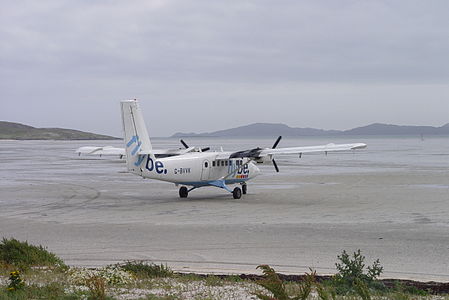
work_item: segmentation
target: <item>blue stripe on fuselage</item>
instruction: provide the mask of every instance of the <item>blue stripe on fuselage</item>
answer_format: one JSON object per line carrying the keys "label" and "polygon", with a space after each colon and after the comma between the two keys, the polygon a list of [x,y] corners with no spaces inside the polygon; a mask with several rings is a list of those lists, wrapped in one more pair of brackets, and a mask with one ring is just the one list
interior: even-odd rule
{"label": "blue stripe on fuselage", "polygon": [[[216,182],[215,180],[209,180],[211,181],[207,181],[189,182],[177,182],[177,184],[191,186],[197,187],[212,186],[216,186],[216,185],[211,183]],[[228,179],[230,180],[225,180],[225,184],[234,184],[244,182],[247,180],[235,179]]]}

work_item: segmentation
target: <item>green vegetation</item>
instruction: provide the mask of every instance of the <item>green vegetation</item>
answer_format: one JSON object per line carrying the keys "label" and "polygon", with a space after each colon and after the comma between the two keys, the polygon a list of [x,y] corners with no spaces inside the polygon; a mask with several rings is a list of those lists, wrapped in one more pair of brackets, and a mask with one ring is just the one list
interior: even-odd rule
{"label": "green vegetation", "polygon": [[10,274],[9,281],[10,281],[8,286],[7,289],[10,292],[14,292],[23,289],[25,285],[20,275],[20,272],[18,271],[11,271]]}
{"label": "green vegetation", "polygon": [[331,284],[336,290],[337,294],[344,294],[356,292],[360,295],[365,295],[366,290],[370,289],[377,290],[385,290],[385,286],[376,279],[383,273],[383,268],[377,258],[372,265],[365,268],[365,256],[362,255],[360,249],[359,249],[350,256],[345,250],[342,254],[337,256],[338,261],[335,265],[338,272],[333,278]]}
{"label": "green vegetation", "polygon": [[[0,245],[0,299],[46,299],[101,300],[126,299],[130,298],[144,300],[172,300],[195,299],[199,300],[240,299],[284,300],[304,300],[308,299],[335,300],[372,300],[377,299],[412,300],[449,300],[447,296],[440,295],[436,298],[421,290],[402,281],[395,285],[393,281],[388,281],[388,288],[377,278],[384,270],[377,259],[371,266],[365,266],[365,258],[359,250],[350,255],[345,251],[338,256],[336,266],[338,273],[329,279],[317,276],[314,270],[295,280],[287,281],[271,267],[264,265],[257,267],[263,271],[263,278],[248,280],[243,276],[224,276],[185,274],[174,273],[167,265],[158,265],[141,261],[128,261],[124,263],[94,269],[65,267],[61,260],[41,246],[35,246],[13,239],[3,239]],[[20,267],[21,271],[16,271]]]}
{"label": "green vegetation", "polygon": [[105,300],[106,298],[106,280],[102,277],[97,275],[91,277],[86,280],[86,284],[90,292],[89,299],[96,300]]}
{"label": "green vegetation", "polygon": [[[336,265],[338,273],[331,278],[320,283],[316,279],[316,273],[312,271],[310,274],[306,274],[305,279],[296,283],[296,289],[288,289],[286,284],[281,280],[279,276],[273,269],[266,265],[259,266],[263,271],[265,278],[257,283],[270,293],[268,295],[264,292],[258,292],[254,293],[259,299],[266,300],[301,300],[310,299],[310,294],[315,291],[319,299],[324,300],[349,299],[360,299],[364,300],[379,299],[393,299],[397,300],[420,299],[431,299],[427,291],[424,291],[412,286],[405,286],[398,284],[392,288],[388,288],[377,278],[383,273],[383,268],[380,264],[379,260],[375,260],[371,266],[365,266],[365,258],[359,249],[350,256],[345,250],[341,255],[337,256],[338,261]],[[440,299],[448,299],[446,298],[437,298]]]}
{"label": "green vegetation", "polygon": [[63,285],[59,283],[50,283],[47,285],[41,286],[37,285],[33,285],[27,286],[20,290],[13,293],[0,289],[0,300],[22,300],[37,299],[60,300],[77,300],[86,299],[88,296],[86,292],[66,292]]}
{"label": "green vegetation", "polygon": [[256,268],[262,269],[262,270],[266,278],[257,283],[268,291],[272,293],[273,297],[265,294],[262,292],[256,292],[255,295],[259,298],[263,300],[306,300],[309,296],[312,290],[312,286],[315,282],[315,272],[306,275],[306,279],[301,283],[299,284],[297,294],[296,296],[289,296],[284,282],[283,282],[272,268],[267,265],[261,265]]}
{"label": "green vegetation", "polygon": [[2,265],[9,265],[19,269],[25,271],[33,267],[65,268],[66,267],[62,260],[52,253],[48,251],[42,246],[36,246],[28,244],[28,242],[21,242],[13,238],[9,239],[3,238],[0,244],[0,261]]}
{"label": "green vegetation", "polygon": [[142,261],[128,261],[123,264],[118,265],[122,270],[126,271],[131,272],[140,278],[147,278],[168,277],[173,276],[173,271],[165,265],[161,264],[162,265],[158,265],[151,263],[149,264]]}

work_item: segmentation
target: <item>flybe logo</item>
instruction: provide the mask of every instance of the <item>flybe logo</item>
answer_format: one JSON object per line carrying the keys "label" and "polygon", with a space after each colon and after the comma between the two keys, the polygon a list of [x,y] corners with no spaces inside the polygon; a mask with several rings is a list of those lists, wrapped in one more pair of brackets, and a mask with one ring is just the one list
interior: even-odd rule
{"label": "flybe logo", "polygon": [[136,144],[131,153],[133,156],[136,155],[136,154],[140,148],[142,144],[142,143],[137,135],[135,135],[129,140],[127,144],[127,148],[131,147],[134,144]]}
{"label": "flybe logo", "polygon": [[[129,140],[126,146],[127,146],[127,148],[131,147],[134,143],[135,144],[134,147],[131,152],[131,155],[134,156],[137,154],[141,147],[142,143],[137,135],[135,135]],[[142,155],[143,156],[139,156],[137,160],[134,163],[135,166],[139,166],[143,161],[144,160],[144,156]]]}
{"label": "flybe logo", "polygon": [[[147,159],[145,167],[150,172],[154,171],[159,174],[167,174],[167,170],[164,166],[164,164],[160,161],[153,161],[153,159],[149,156],[151,155],[146,155]],[[131,152],[131,156],[135,156],[141,148],[142,143],[137,135],[134,135],[128,142],[126,146],[128,148],[134,145],[134,147]],[[138,166],[144,161],[145,155],[140,155],[133,165]]]}

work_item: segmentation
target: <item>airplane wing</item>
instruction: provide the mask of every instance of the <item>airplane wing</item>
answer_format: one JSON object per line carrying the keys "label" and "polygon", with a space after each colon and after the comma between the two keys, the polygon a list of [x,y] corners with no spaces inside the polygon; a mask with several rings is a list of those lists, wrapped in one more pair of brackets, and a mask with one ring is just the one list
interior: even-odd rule
{"label": "airplane wing", "polygon": [[[108,156],[115,155],[120,156],[120,158],[124,157],[126,153],[124,148],[120,148],[109,146],[100,147],[94,146],[85,146],[77,149],[76,152],[79,155],[83,154],[84,155],[96,155],[101,156],[105,155]],[[164,157],[180,155],[190,152],[198,151],[196,147],[189,147],[185,149],[155,149],[150,152],[157,157]],[[142,155],[151,153],[148,151],[141,151],[138,153]]]}
{"label": "airplane wing", "polygon": [[259,159],[263,158],[267,156],[280,155],[294,154],[317,153],[321,152],[322,153],[340,151],[346,151],[362,149],[367,147],[367,145],[363,143],[356,143],[352,144],[331,144],[316,146],[299,147],[279,148],[254,148],[252,149],[234,152],[224,151],[226,152],[218,152],[216,158],[218,160],[226,160],[232,158],[244,158]]}
{"label": "airplane wing", "polygon": [[125,155],[125,149],[123,148],[118,148],[110,146],[99,147],[93,146],[85,146],[77,149],[76,152],[79,155],[83,154],[84,155],[100,155],[98,156],[107,155],[117,155],[121,157]]}
{"label": "airplane wing", "polygon": [[322,152],[345,151],[363,149],[367,147],[367,145],[363,143],[345,144],[331,144],[324,145],[319,146],[299,147],[281,148],[273,149],[264,149],[260,152],[259,156],[263,157],[264,156],[268,155],[291,154],[298,154],[311,153]]}
{"label": "airplane wing", "polygon": [[230,158],[251,158],[256,159],[274,155],[293,154],[316,153],[321,152],[325,153],[329,152],[340,151],[345,151],[361,149],[368,147],[363,143],[355,143],[353,144],[331,144],[316,146],[299,147],[279,148],[256,148],[248,150],[240,151],[235,152],[230,155]]}
{"label": "airplane wing", "polygon": [[[239,151],[230,154],[228,158],[247,158],[249,162],[249,160],[253,160],[259,163],[264,163],[271,162],[274,166],[277,172],[279,172],[279,169],[275,160],[272,156],[278,155],[299,154],[300,158],[304,153],[317,153],[321,152],[325,153],[337,151],[345,151],[361,149],[368,147],[365,143],[343,144],[330,144],[317,146],[297,147],[280,148],[276,148],[281,138],[280,136],[276,141],[272,148],[255,148],[247,150]],[[223,153],[222,156],[227,155],[227,154]]]}

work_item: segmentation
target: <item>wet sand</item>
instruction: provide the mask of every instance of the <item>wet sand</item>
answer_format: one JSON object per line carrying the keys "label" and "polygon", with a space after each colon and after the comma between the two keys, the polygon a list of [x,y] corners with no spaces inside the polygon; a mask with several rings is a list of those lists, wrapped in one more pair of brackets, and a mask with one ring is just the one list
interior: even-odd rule
{"label": "wet sand", "polygon": [[[318,163],[321,171],[329,167],[329,172],[310,172],[317,160],[304,164],[292,163],[288,160],[280,161],[281,173],[275,174],[270,166],[263,166],[264,174],[249,183],[249,194],[238,200],[218,189],[208,188],[193,191],[187,199],[180,199],[173,184],[145,180],[123,172],[124,164],[118,160],[76,158],[72,152],[79,144],[59,142],[45,144],[47,151],[40,151],[30,143],[5,142],[0,153],[1,174],[0,193],[0,236],[13,237],[44,245],[64,259],[68,264],[82,266],[98,266],[133,259],[141,259],[164,263],[180,271],[227,273],[254,273],[257,264],[270,264],[282,273],[297,273],[307,271],[310,266],[322,274],[334,273],[336,257],[342,250],[353,251],[360,249],[367,257],[368,264],[378,257],[385,269],[384,276],[409,279],[449,281],[449,170],[444,166],[406,166],[383,165],[365,160],[363,156],[345,157],[343,165],[335,155]],[[335,172],[335,163],[339,167],[341,172]]]}

